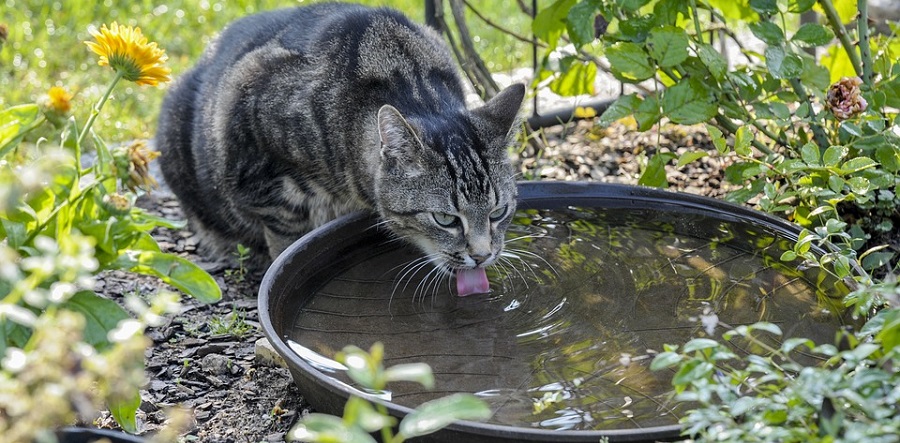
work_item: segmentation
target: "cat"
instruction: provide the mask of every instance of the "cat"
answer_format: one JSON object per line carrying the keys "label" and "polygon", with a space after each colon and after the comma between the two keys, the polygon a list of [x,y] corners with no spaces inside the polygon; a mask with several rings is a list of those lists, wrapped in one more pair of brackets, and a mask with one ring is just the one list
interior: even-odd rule
{"label": "cat", "polygon": [[503,247],[504,234],[515,211],[517,194],[514,173],[508,157],[508,147],[518,132],[517,115],[526,91],[522,84],[511,85],[479,108],[466,109],[461,77],[445,43],[437,32],[415,23],[396,10],[341,3],[327,3],[266,12],[239,19],[222,31],[193,68],[183,74],[167,93],[160,114],[156,139],[164,178],[180,202],[208,255],[231,254],[238,242],[271,260],[305,233],[341,215],[360,210],[375,212],[394,235],[415,244],[434,265],[445,270],[479,270],[495,262]]}

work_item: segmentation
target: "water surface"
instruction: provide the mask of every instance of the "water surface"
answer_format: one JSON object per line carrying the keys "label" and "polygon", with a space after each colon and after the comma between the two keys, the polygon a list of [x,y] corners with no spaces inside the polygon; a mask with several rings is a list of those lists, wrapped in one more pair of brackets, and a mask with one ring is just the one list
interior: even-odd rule
{"label": "water surface", "polygon": [[[709,337],[699,317],[713,312],[721,322],[734,326],[765,320],[779,325],[788,337],[799,335],[830,343],[842,321],[839,314],[846,288],[815,268],[802,270],[800,264],[780,262],[779,258],[793,243],[767,229],[737,221],[694,214],[641,209],[592,209],[575,207],[564,210],[521,210],[509,231],[506,258],[490,270],[491,294],[455,297],[453,281],[437,278],[431,266],[415,267],[418,251],[398,245],[396,249],[379,248],[326,283],[297,315],[292,331],[285,337],[301,354],[321,356],[310,362],[340,380],[350,383],[340,370],[328,369],[328,359],[348,343],[367,349],[375,340],[385,343],[386,364],[427,362],[435,372],[436,390],[425,391],[415,384],[396,383],[384,397],[408,407],[455,392],[474,392],[491,404],[495,413],[490,423],[522,427],[581,430],[625,429],[676,424],[684,409],[670,401],[672,371],[651,372],[648,368],[653,352],[662,350],[665,343],[681,344],[693,337]],[[736,352],[757,352],[747,342],[731,342]],[[797,356],[811,364],[816,356]],[[721,340],[722,327],[711,335]]]}

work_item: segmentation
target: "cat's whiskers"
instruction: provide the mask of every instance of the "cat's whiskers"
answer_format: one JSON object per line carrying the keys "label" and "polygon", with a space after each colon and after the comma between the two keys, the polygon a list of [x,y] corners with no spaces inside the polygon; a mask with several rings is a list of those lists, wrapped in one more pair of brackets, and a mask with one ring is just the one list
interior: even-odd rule
{"label": "cat's whiskers", "polygon": [[525,259],[521,256],[529,257],[540,261],[555,274],[559,276],[559,273],[551,263],[543,257],[533,252],[527,250],[514,248],[505,248],[503,252],[507,253],[502,255],[509,258],[514,258],[520,260],[524,263],[527,263]]}
{"label": "cat's whiskers", "polygon": [[421,269],[431,263],[433,259],[439,256],[440,254],[436,253],[415,258],[408,263],[396,266],[387,272],[389,273],[398,268],[402,269],[396,273],[400,275],[396,279],[389,301],[389,309],[393,298],[400,284],[406,279],[406,282],[403,287],[402,292],[405,292],[414,275],[418,273]]}
{"label": "cat's whiskers", "polygon": [[[495,264],[503,268],[506,275],[508,281],[512,284],[512,273],[508,271],[508,268],[512,268],[513,271],[520,277],[524,284],[527,290],[530,287],[527,279],[523,273],[514,265],[510,259],[501,252],[501,254]],[[531,268],[524,261],[520,260],[526,268]],[[532,273],[534,273],[532,268]]]}

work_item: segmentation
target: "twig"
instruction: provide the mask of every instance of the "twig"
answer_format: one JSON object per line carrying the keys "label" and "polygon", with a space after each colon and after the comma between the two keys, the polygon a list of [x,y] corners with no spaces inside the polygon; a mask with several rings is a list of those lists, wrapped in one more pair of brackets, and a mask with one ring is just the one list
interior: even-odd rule
{"label": "twig", "polygon": [[[485,92],[479,89],[480,85],[478,81],[473,77],[473,73],[469,69],[465,62],[465,56],[461,53],[453,35],[444,19],[443,8],[436,8],[435,12],[434,19],[438,24],[440,29],[443,29],[448,40],[450,47],[458,61],[463,72],[466,76],[470,83],[476,90],[480,97],[485,97]],[[432,0],[439,3],[442,0]]]}
{"label": "twig", "polygon": [[[733,135],[737,132],[739,126],[723,115],[719,114],[714,117],[716,121],[720,127]],[[775,153],[766,146],[754,138],[751,143],[756,149],[764,153],[770,155]]]}
{"label": "twig", "polygon": [[471,64],[471,68],[474,76],[479,82],[483,89],[482,98],[486,100],[496,95],[499,91],[499,87],[493,79],[490,72],[485,65],[483,61],[474,48],[473,42],[466,23],[464,7],[461,0],[450,0],[449,2],[459,35],[460,43],[466,59],[460,60],[461,64]]}
{"label": "twig", "polygon": [[825,13],[827,19],[832,26],[836,31],[838,37],[850,60],[855,72],[859,76],[863,76],[862,65],[859,55],[855,49],[853,44],[831,0],[817,0]]}
{"label": "twig", "polygon": [[535,39],[529,38],[520,34],[518,34],[494,22],[479,11],[467,0],[463,0],[465,6],[475,14],[482,21],[489,26],[520,41],[531,44],[536,44],[541,47],[546,47],[546,44]]}

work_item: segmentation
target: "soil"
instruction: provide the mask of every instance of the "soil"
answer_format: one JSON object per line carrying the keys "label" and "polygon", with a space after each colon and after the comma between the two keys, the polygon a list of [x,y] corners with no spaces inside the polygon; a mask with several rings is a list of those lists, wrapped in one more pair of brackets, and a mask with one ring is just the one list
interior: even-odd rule
{"label": "soil", "polygon": [[[214,304],[203,304],[185,296],[183,300],[183,311],[168,318],[166,325],[148,331],[153,344],[146,352],[147,384],[141,392],[143,401],[138,415],[140,434],[153,435],[167,422],[167,409],[178,406],[192,410],[192,418],[183,432],[186,441],[213,442],[279,442],[301,416],[313,410],[293,383],[287,370],[272,364],[271,359],[257,358],[255,344],[262,336],[258,321],[256,294],[261,274],[242,275],[239,268],[222,261],[214,262],[197,254],[197,236],[188,230],[157,229],[152,233],[163,250],[183,256],[199,264],[213,275],[223,290],[223,300]],[[549,180],[583,180],[637,184],[641,155],[663,148],[679,154],[688,149],[706,149],[712,154],[682,168],[668,167],[670,189],[721,198],[727,190],[723,172],[730,159],[716,155],[703,130],[690,127],[673,127],[662,133],[651,132],[639,133],[622,124],[605,129],[597,128],[587,121],[544,129],[542,150],[528,145],[515,160],[523,178]],[[152,294],[168,287],[156,279],[119,272],[110,272],[99,277],[98,292],[119,300],[129,293]],[[163,185],[161,190],[139,200],[138,204],[149,212],[172,219],[184,219],[179,204]],[[117,427],[107,412],[98,422],[101,427]]]}

